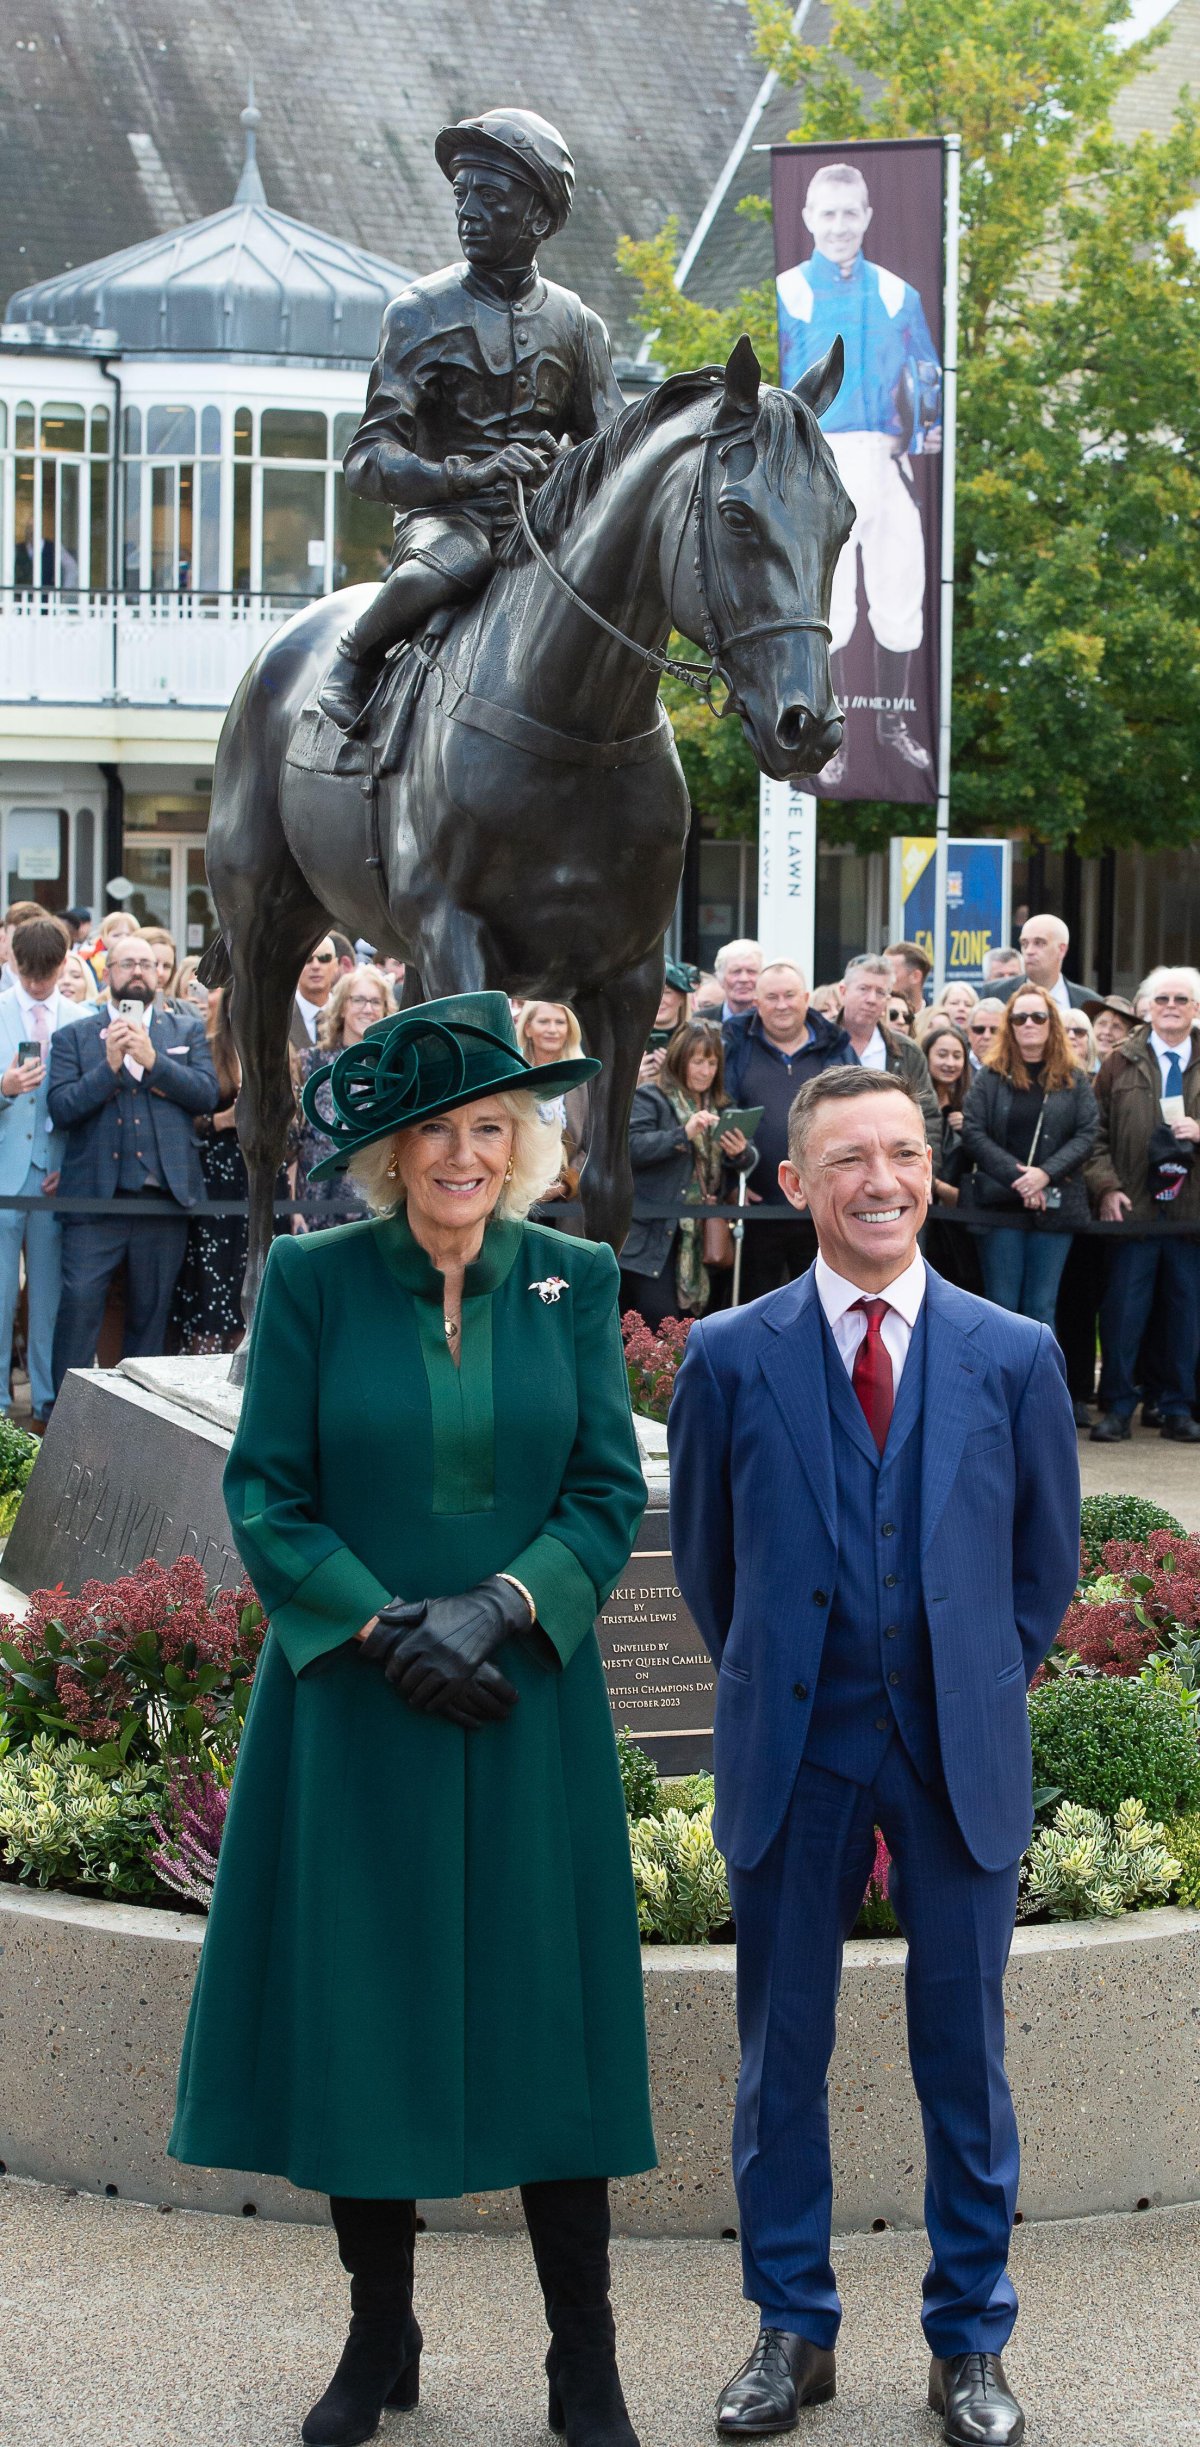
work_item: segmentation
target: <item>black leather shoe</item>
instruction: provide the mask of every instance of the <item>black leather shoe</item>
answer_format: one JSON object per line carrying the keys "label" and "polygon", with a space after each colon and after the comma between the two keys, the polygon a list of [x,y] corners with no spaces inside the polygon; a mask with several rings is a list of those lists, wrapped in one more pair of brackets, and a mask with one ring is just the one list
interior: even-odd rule
{"label": "black leather shoe", "polygon": [[1152,1402],[1143,1402],[1141,1413],[1141,1423],[1144,1429],[1161,1429],[1164,1423],[1163,1414],[1157,1404]]}
{"label": "black leather shoe", "polygon": [[1090,1429],[1091,1441],[1108,1442],[1127,1440],[1131,1437],[1131,1426],[1129,1418],[1114,1413],[1104,1413]]}
{"label": "black leather shoe", "polygon": [[795,2428],[800,2407],[832,2401],[836,2393],[834,2354],[802,2336],[764,2326],[748,2359],[722,2390],[715,2407],[717,2435],[732,2438],[782,2434]]}
{"label": "black leather shoe", "polygon": [[1160,1433],[1167,1440],[1200,1444],[1200,1423],[1188,1413],[1166,1416],[1162,1421]]}
{"label": "black leather shoe", "polygon": [[1083,1429],[1090,1428],[1092,1421],[1092,1412],[1090,1403],[1082,1399],[1076,1399],[1073,1403],[1073,1412],[1074,1422],[1078,1428]]}
{"label": "black leather shoe", "polygon": [[928,2392],[929,2407],[942,2416],[942,2437],[953,2447],[1016,2447],[1025,2435],[1025,2416],[1008,2385],[999,2354],[973,2352],[947,2358],[932,2358]]}

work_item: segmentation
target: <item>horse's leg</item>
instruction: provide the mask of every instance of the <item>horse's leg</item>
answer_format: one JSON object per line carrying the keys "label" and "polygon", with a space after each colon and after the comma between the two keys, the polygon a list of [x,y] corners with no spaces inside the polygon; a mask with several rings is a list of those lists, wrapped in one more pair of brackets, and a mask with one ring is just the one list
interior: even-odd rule
{"label": "horse's leg", "polygon": [[296,869],[284,888],[270,895],[269,921],[261,927],[236,930],[231,946],[234,980],[230,1019],[242,1073],[237,1108],[238,1138],[246,1164],[249,1192],[248,1262],[240,1299],[248,1337],[233,1357],[232,1381],[243,1382],[247,1343],[273,1231],[275,1188],[295,1107],[289,1052],[289,1028],[296,981],[305,958],[328,921]]}
{"label": "horse's leg", "polygon": [[588,1053],[600,1059],[605,1067],[590,1087],[589,1148],[580,1184],[587,1236],[608,1242],[618,1254],[626,1237],[631,1216],[633,1187],[628,1145],[629,1118],[641,1060],[651,1032],[662,991],[664,957],[661,945],[642,963],[591,995],[578,996],[575,1005]]}
{"label": "horse's leg", "polygon": [[407,1009],[415,1006],[427,999],[422,979],[414,963],[410,960],[405,961],[405,972],[400,999],[400,1009]]}

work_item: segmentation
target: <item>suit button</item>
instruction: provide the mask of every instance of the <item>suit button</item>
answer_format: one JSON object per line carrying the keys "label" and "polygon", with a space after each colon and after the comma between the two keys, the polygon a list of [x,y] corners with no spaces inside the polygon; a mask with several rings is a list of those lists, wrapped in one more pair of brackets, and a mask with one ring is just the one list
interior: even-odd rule
{"label": "suit button", "polygon": [[793,1694],[797,1699],[802,1701],[807,1698],[807,1686],[802,1682],[797,1682],[793,1687]]}
{"label": "suit button", "polygon": [[895,1534],[895,1525],[890,1522],[886,1522],[882,1526],[881,1534],[885,1537],[890,1537]]}
{"label": "suit button", "polygon": [[812,1592],[813,1602],[819,1606],[825,1606],[829,1602],[827,1593],[822,1589],[817,1588]]}
{"label": "suit button", "polygon": [[892,1639],[899,1635],[899,1626],[895,1624],[890,1624],[885,1629],[885,1638]]}
{"label": "suit button", "polygon": [[898,1671],[894,1670],[890,1672],[888,1677],[889,1685],[894,1687],[899,1685],[901,1677]]}
{"label": "suit button", "polygon": [[883,1584],[886,1588],[891,1589],[897,1585],[897,1575],[893,1573],[889,1573],[884,1576],[884,1580]]}
{"label": "suit button", "polygon": [[874,1719],[875,1729],[879,1731],[888,1731],[890,1720],[885,1716],[881,1716]]}

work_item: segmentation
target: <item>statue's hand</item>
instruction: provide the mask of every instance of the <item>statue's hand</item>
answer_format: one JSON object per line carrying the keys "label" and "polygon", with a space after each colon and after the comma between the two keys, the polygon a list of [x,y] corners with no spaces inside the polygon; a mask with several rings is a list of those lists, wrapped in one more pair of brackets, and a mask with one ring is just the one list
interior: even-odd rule
{"label": "statue's hand", "polygon": [[498,483],[519,478],[528,489],[535,489],[548,473],[557,455],[553,447],[548,449],[539,444],[511,443],[485,459],[472,464],[471,489],[477,491],[489,489]]}

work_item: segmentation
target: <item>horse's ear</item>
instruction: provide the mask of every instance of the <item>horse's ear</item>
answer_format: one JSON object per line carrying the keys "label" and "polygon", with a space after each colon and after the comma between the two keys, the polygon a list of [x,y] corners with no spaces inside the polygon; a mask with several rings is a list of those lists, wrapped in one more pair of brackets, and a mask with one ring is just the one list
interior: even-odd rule
{"label": "horse's ear", "polygon": [[844,351],[842,337],[838,334],[823,359],[805,373],[793,387],[795,395],[803,401],[818,419],[822,416],[839,393],[844,375]]}
{"label": "horse's ear", "polygon": [[761,368],[749,336],[743,332],[729,356],[724,371],[724,408],[740,419],[757,414],[762,373]]}

